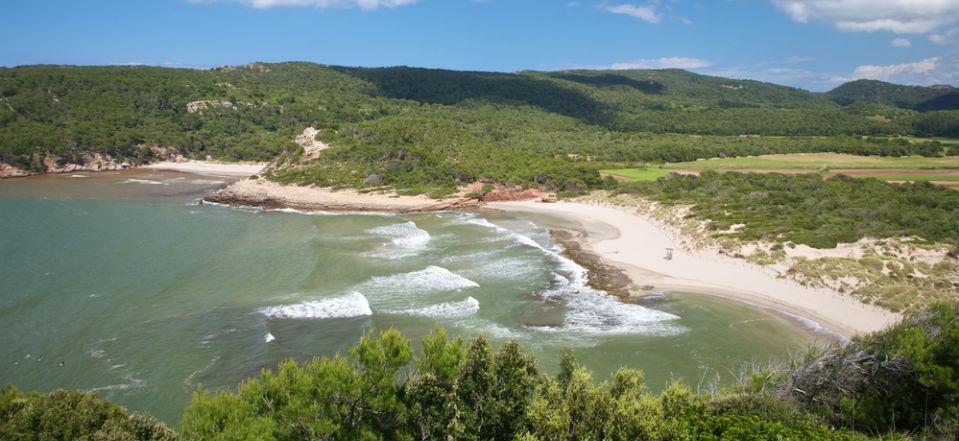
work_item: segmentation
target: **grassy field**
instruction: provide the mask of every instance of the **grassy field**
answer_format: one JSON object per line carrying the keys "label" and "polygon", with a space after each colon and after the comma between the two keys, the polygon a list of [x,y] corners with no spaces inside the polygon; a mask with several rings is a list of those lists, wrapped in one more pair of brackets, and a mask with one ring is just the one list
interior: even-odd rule
{"label": "grassy field", "polygon": [[636,168],[625,168],[623,169],[610,169],[600,170],[600,173],[605,174],[612,175],[615,177],[619,177],[634,181],[653,181],[661,177],[668,175],[670,171],[666,169]]}
{"label": "grassy field", "polygon": [[951,145],[959,145],[959,139],[951,138],[940,138],[936,137],[932,138],[923,138],[908,136],[902,138],[916,142],[937,141],[942,144]]}
{"label": "grassy field", "polygon": [[810,154],[791,154],[702,160],[670,164],[665,164],[663,168],[672,169],[705,170],[772,170],[807,169],[811,171],[829,169],[959,169],[959,158],[933,158],[917,156],[900,157],[863,156],[829,153],[812,153]]}
{"label": "grassy field", "polygon": [[926,181],[959,182],[959,176],[939,176],[917,175],[876,175],[872,176],[854,176],[861,178],[874,178],[885,181]]}

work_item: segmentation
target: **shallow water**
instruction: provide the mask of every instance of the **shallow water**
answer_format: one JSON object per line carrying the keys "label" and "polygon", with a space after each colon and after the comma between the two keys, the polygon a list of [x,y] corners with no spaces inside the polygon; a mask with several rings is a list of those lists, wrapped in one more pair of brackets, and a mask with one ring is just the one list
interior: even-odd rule
{"label": "shallow water", "polygon": [[57,176],[0,181],[0,332],[6,339],[0,350],[0,383],[12,383],[23,389],[80,388],[94,390],[137,411],[145,411],[175,424],[194,387],[227,388],[287,358],[301,359],[344,352],[366,331],[396,327],[416,341],[438,325],[465,337],[483,333],[496,342],[517,339],[536,353],[544,370],[553,371],[560,347],[567,346],[601,379],[622,366],[643,368],[652,389],[660,389],[674,377],[693,385],[716,380],[727,385],[741,364],[781,356],[824,337],[797,321],[766,310],[705,296],[667,293],[642,304],[626,304],[585,286],[586,271],[559,255],[541,222],[518,215],[452,212],[403,215],[266,212],[196,204],[198,196],[226,183],[226,179],[171,173],[134,171],[77,178]]}

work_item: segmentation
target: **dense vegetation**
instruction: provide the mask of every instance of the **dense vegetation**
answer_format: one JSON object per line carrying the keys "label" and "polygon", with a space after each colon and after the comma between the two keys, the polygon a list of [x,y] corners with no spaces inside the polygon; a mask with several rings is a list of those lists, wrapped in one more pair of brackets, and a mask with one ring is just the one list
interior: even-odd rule
{"label": "dense vegetation", "polygon": [[912,315],[891,329],[854,340],[850,345],[833,347],[821,354],[810,354],[806,360],[790,370],[785,382],[777,386],[782,395],[823,417],[833,425],[852,428],[868,433],[882,433],[895,426],[897,430],[945,439],[957,439],[959,435],[959,304],[942,302]]}
{"label": "dense vegetation", "polygon": [[840,175],[826,180],[816,173],[803,175],[720,173],[708,171],[696,176],[673,174],[655,181],[623,183],[617,190],[622,193],[636,194],[666,203],[694,205],[690,216],[709,221],[709,229],[722,232],[737,224],[746,225],[728,235],[748,240],[789,241],[818,248],[833,248],[838,243],[852,243],[864,237],[880,238],[916,236],[925,241],[945,243],[959,243],[959,192],[932,185],[927,182],[899,185],[889,184],[873,179],[856,179]]}
{"label": "dense vegetation", "polygon": [[28,169],[45,170],[44,157],[66,162],[82,162],[87,151],[136,162],[154,160],[166,148],[189,157],[234,160],[271,160],[279,155],[293,163],[299,158],[293,138],[309,125],[321,130],[319,137],[333,146],[319,160],[275,174],[277,181],[360,187],[373,174],[386,185],[415,192],[446,191],[460,183],[484,178],[506,183],[547,186],[569,191],[601,185],[597,171],[583,161],[686,161],[711,157],[802,152],[835,152],[882,155],[941,155],[945,148],[937,143],[887,138],[891,135],[955,135],[955,115],[946,111],[922,113],[879,103],[857,102],[843,107],[825,95],[766,83],[710,77],[678,70],[487,73],[404,68],[342,68],[303,63],[282,63],[204,70],[127,67],[32,66],[0,69],[0,161]]}
{"label": "dense vegetation", "polygon": [[[789,365],[773,365],[746,375],[738,387],[699,394],[676,382],[657,395],[646,389],[642,371],[622,368],[606,381],[597,383],[567,350],[562,356],[557,376],[542,374],[534,359],[512,341],[495,349],[481,336],[467,343],[437,330],[425,338],[419,352],[395,329],[364,337],[348,356],[317,359],[302,365],[290,361],[243,383],[235,392],[196,392],[182,419],[179,437],[190,440],[526,440],[866,440],[879,434],[884,439],[954,440],[959,434],[959,304],[939,304],[915,314],[891,329],[822,350],[814,350]],[[49,395],[23,395],[8,387],[0,397],[0,437],[11,440],[71,439],[172,441],[177,436],[149,418],[128,415],[122,409],[82,392],[55,392]]]}
{"label": "dense vegetation", "polygon": [[0,439],[10,441],[68,440],[99,441],[128,441],[132,440],[173,441],[177,439],[177,434],[152,417],[136,414],[131,415],[121,407],[98,398],[94,394],[76,391],[57,391],[44,395],[34,393],[24,394],[11,386],[6,386],[0,393]]}
{"label": "dense vegetation", "polygon": [[830,91],[828,95],[836,102],[845,105],[860,102],[876,103],[894,107],[925,111],[959,109],[959,89],[947,85],[931,86],[908,86],[888,83],[876,80],[867,80],[863,79],[845,83]]}

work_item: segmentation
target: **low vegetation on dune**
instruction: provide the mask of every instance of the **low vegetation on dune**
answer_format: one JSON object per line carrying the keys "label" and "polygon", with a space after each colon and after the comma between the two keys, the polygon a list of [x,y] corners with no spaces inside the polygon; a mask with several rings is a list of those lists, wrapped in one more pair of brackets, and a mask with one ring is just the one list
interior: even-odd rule
{"label": "low vegetation on dune", "polygon": [[714,248],[717,252],[768,267],[783,277],[807,286],[828,288],[893,311],[913,310],[937,301],[959,299],[959,211],[959,192],[925,182],[910,184],[892,184],[873,179],[859,179],[843,176],[825,179],[819,174],[748,173],[705,171],[698,176],[673,174],[653,181],[621,182],[612,192],[597,192],[581,198],[588,202],[611,203],[633,207],[680,230],[690,242],[687,246]]}
{"label": "low vegetation on dune", "polygon": [[748,240],[787,241],[819,248],[833,248],[839,243],[852,243],[864,238],[916,237],[928,243],[958,243],[959,236],[959,193],[926,183],[894,185],[874,180],[856,180],[842,175],[823,180],[817,173],[805,175],[721,173],[708,171],[695,176],[673,174],[652,182],[625,183],[616,190],[621,193],[637,194],[662,203],[692,205],[691,216],[706,221],[710,231],[724,231],[737,224],[744,225],[726,236]]}
{"label": "low vegetation on dune", "polygon": [[808,353],[787,363],[771,363],[742,375],[739,386],[696,391],[675,382],[658,394],[647,390],[642,371],[622,368],[607,380],[598,382],[565,351],[556,375],[546,375],[523,347],[511,341],[495,349],[482,336],[469,341],[448,338],[443,330],[431,332],[416,352],[408,339],[393,330],[363,337],[347,356],[317,359],[301,365],[290,361],[241,384],[235,391],[197,391],[184,413],[178,435],[147,417],[129,413],[88,393],[59,391],[48,395],[22,394],[8,386],[0,396],[0,437],[11,441],[45,439],[135,440],[388,440],[723,440],[954,440],[959,433],[959,305],[943,303],[914,314],[892,329]]}

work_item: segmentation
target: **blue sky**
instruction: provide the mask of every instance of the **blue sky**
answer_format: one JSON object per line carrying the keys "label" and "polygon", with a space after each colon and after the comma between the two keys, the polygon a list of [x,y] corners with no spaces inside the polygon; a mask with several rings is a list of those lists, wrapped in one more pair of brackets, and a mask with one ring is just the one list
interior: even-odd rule
{"label": "blue sky", "polygon": [[909,84],[959,83],[959,0],[640,0],[634,1],[572,0],[3,0],[0,11],[4,26],[0,27],[0,66],[46,63],[90,65],[137,64],[202,68],[224,65],[297,60],[351,66],[381,66],[402,65],[456,69],[504,71],[586,68],[646,68],[679,67],[707,74],[763,80],[815,90],[826,90],[854,78],[873,78]]}

